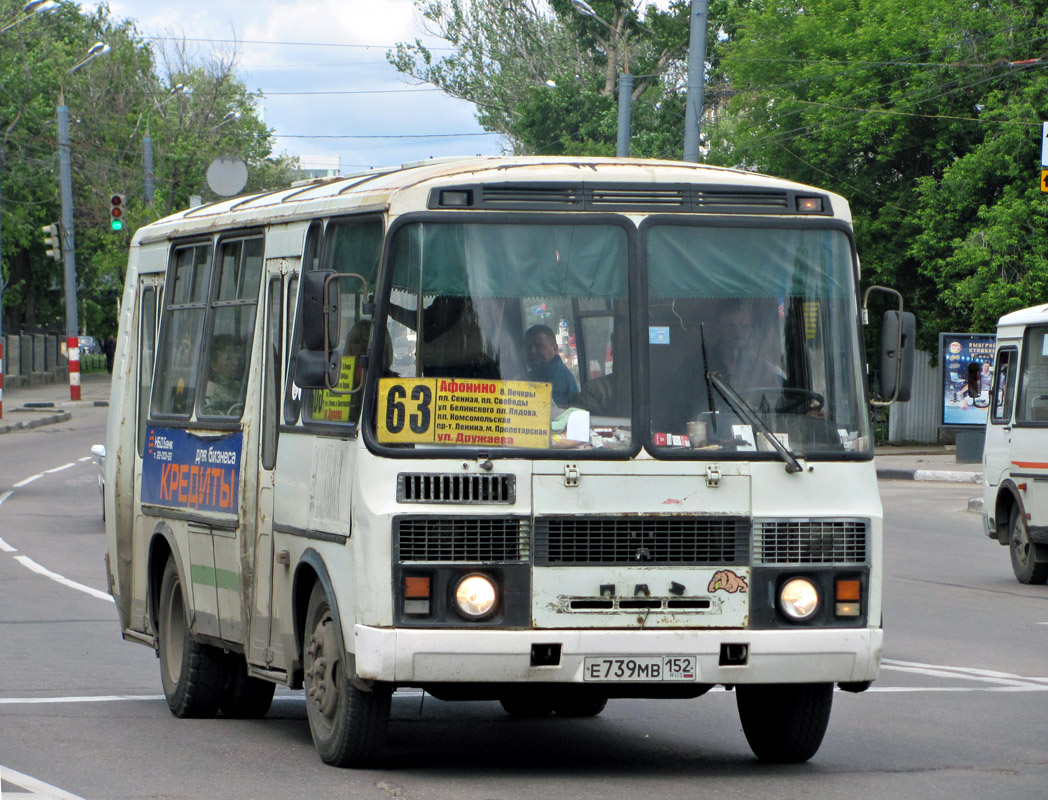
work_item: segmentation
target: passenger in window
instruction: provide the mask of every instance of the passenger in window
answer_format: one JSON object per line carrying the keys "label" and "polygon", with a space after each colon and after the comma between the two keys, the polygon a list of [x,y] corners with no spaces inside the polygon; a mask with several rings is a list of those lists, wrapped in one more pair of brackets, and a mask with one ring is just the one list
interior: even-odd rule
{"label": "passenger in window", "polygon": [[208,415],[223,416],[239,416],[243,409],[244,368],[245,362],[243,349],[233,336],[224,336],[216,339],[212,348],[211,362],[203,402],[203,412]]}
{"label": "passenger in window", "polygon": [[778,350],[774,335],[777,323],[777,306],[768,305],[756,313],[752,302],[734,300],[724,300],[719,316],[703,326],[710,371],[718,373],[738,392],[744,396],[754,389],[781,387],[786,376],[772,354]]}
{"label": "passenger in window", "polygon": [[[426,376],[495,379],[501,377],[496,358],[488,353],[474,300],[464,296],[438,295],[423,310],[418,354],[422,365],[422,374]],[[391,304],[389,314],[392,319],[414,330],[419,326],[416,310]]]}
{"label": "passenger in window", "polygon": [[578,385],[572,373],[559,356],[555,334],[551,328],[543,324],[537,324],[528,329],[525,334],[525,344],[529,381],[551,383],[553,403],[564,408],[570,405],[572,397],[578,393]]}

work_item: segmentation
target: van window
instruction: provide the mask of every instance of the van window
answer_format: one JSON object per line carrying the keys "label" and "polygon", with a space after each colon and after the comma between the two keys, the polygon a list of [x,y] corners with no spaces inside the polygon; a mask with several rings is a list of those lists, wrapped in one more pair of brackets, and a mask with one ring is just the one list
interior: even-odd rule
{"label": "van window", "polygon": [[1015,415],[1017,423],[1036,424],[1048,424],[1048,326],[1028,328],[1024,338],[1024,362],[1018,391]]}
{"label": "van window", "polygon": [[1004,424],[1010,421],[1014,389],[1014,382],[1013,377],[1017,353],[1016,348],[1007,348],[1000,351],[995,360],[996,367],[992,391],[991,422],[995,424]]}

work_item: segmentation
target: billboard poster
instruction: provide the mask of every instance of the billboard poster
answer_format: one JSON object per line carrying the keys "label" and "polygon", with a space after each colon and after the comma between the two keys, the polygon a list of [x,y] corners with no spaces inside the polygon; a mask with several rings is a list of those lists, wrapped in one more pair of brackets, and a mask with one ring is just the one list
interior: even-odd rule
{"label": "billboard poster", "polygon": [[[939,347],[942,381],[942,414],[941,421],[944,426],[985,426],[992,380],[995,334],[971,334],[939,333]],[[979,390],[974,393],[968,379],[978,374],[975,388]]]}
{"label": "billboard poster", "polygon": [[143,463],[142,502],[184,510],[221,512],[235,514],[238,510],[238,492],[243,436],[241,431],[229,434],[201,436],[182,429],[148,427],[147,432],[147,445]]}

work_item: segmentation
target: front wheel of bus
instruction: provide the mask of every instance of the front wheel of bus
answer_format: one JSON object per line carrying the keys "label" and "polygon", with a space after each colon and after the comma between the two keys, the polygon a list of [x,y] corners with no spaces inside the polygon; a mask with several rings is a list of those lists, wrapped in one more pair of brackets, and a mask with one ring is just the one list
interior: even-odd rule
{"label": "front wheel of bus", "polygon": [[736,686],[737,704],[744,733],[752,750],[760,761],[770,763],[799,763],[809,760],[819,749],[828,725],[832,702],[833,684],[781,684],[777,685],[740,685]]}
{"label": "front wheel of bus", "polygon": [[390,717],[391,693],[385,686],[366,691],[354,686],[340,632],[335,623],[329,599],[323,587],[319,583],[314,586],[309,602],[303,634],[303,669],[309,726],[317,751],[324,762],[338,767],[364,766],[375,759],[383,747]]}
{"label": "front wheel of bus", "polygon": [[173,558],[169,558],[161,582],[157,619],[159,656],[163,688],[170,709],[175,716],[181,718],[203,718],[215,716],[227,681],[226,663],[221,650],[212,646],[198,643],[193,639],[190,629],[181,579]]}
{"label": "front wheel of bus", "polygon": [[1030,539],[1027,526],[1018,506],[1013,506],[1009,522],[1009,547],[1013,572],[1017,580],[1022,583],[1037,585],[1045,583],[1048,578],[1048,562],[1038,562],[1037,557],[1037,547]]}

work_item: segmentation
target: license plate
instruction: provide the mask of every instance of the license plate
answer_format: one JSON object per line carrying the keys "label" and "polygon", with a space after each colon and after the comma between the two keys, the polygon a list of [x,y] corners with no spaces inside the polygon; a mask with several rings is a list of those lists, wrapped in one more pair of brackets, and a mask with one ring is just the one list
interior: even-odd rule
{"label": "license plate", "polygon": [[696,658],[692,656],[649,656],[647,657],[586,657],[584,663],[584,681],[637,682],[662,681],[696,681]]}

